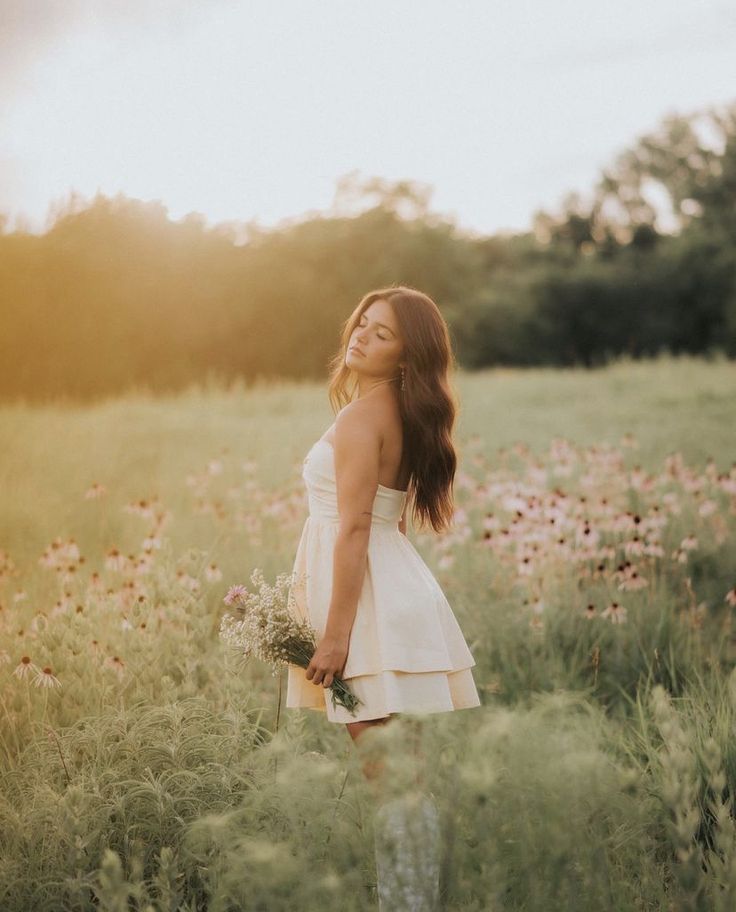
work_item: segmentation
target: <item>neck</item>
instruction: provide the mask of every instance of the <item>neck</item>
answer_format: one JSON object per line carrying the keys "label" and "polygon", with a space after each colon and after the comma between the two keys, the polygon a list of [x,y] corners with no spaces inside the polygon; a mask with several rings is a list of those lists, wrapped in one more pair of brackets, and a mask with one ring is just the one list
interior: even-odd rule
{"label": "neck", "polygon": [[374,380],[371,378],[359,378],[358,389],[359,391],[358,398],[364,398],[371,393],[377,388],[383,387],[394,382],[394,378],[390,378],[379,380]]}

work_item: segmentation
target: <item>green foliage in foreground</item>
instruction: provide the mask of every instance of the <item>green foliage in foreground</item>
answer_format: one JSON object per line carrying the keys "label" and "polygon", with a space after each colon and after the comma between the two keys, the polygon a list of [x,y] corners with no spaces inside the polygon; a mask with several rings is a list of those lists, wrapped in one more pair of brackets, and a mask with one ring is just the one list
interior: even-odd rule
{"label": "green foliage in foreground", "polygon": [[[283,710],[283,681],[255,665],[243,668],[216,638],[224,591],[259,565],[271,576],[289,565],[305,513],[298,460],[327,423],[322,389],[276,387],[238,396],[192,393],[181,399],[113,402],[87,410],[4,410],[0,419],[9,446],[4,457],[0,731],[0,908],[8,912],[75,910],[367,910],[376,908],[373,815],[377,798],[363,777],[363,760],[384,759],[384,797],[419,786],[435,795],[443,820],[442,896],[447,910],[731,910],[736,900],[736,841],[732,800],[736,783],[736,678],[731,620],[736,579],[732,453],[722,411],[736,384],[730,366],[666,361],[589,373],[517,372],[461,379],[460,472],[456,529],[441,539],[410,533],[443,585],[472,646],[483,707],[463,712],[400,718],[365,735],[360,747],[316,713]],[[658,514],[663,555],[627,555],[647,578],[645,589],[619,589],[621,557],[586,560],[584,518],[610,547],[631,543],[638,514],[652,542]],[[562,551],[531,509],[515,515],[520,489],[557,508],[571,546]],[[29,658],[24,678],[12,673]],[[575,496],[585,490],[584,515]]]}

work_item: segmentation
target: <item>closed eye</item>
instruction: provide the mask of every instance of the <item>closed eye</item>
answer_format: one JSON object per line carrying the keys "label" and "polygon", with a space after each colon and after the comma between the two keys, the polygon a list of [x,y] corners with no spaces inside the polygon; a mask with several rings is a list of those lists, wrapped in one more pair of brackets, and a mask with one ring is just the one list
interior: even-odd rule
{"label": "closed eye", "polygon": [[[378,334],[377,334],[380,339],[388,341],[389,339],[388,337]],[[362,322],[358,324],[360,328],[365,328],[366,324]]]}

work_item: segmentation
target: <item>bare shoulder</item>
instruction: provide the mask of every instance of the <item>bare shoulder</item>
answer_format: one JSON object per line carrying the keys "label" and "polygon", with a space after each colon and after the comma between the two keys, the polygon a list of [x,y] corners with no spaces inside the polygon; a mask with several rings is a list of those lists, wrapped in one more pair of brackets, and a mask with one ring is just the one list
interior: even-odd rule
{"label": "bare shoulder", "polygon": [[363,446],[367,444],[374,446],[380,446],[382,442],[380,415],[372,402],[358,399],[351,402],[340,411],[335,420],[335,437],[342,442],[346,442],[351,445]]}
{"label": "bare shoulder", "polygon": [[397,423],[399,427],[401,421],[396,405],[387,399],[377,398],[366,398],[353,400],[341,410],[335,421],[335,432],[345,438],[361,440],[364,444],[367,440],[382,447],[386,436]]}

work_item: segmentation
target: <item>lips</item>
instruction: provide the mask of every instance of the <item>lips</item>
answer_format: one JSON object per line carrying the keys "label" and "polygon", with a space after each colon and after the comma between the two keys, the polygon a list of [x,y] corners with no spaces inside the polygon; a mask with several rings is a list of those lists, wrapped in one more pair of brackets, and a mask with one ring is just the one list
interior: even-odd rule
{"label": "lips", "polygon": [[361,351],[361,350],[354,346],[350,347],[349,351],[356,353],[362,356],[365,356],[364,352]]}

